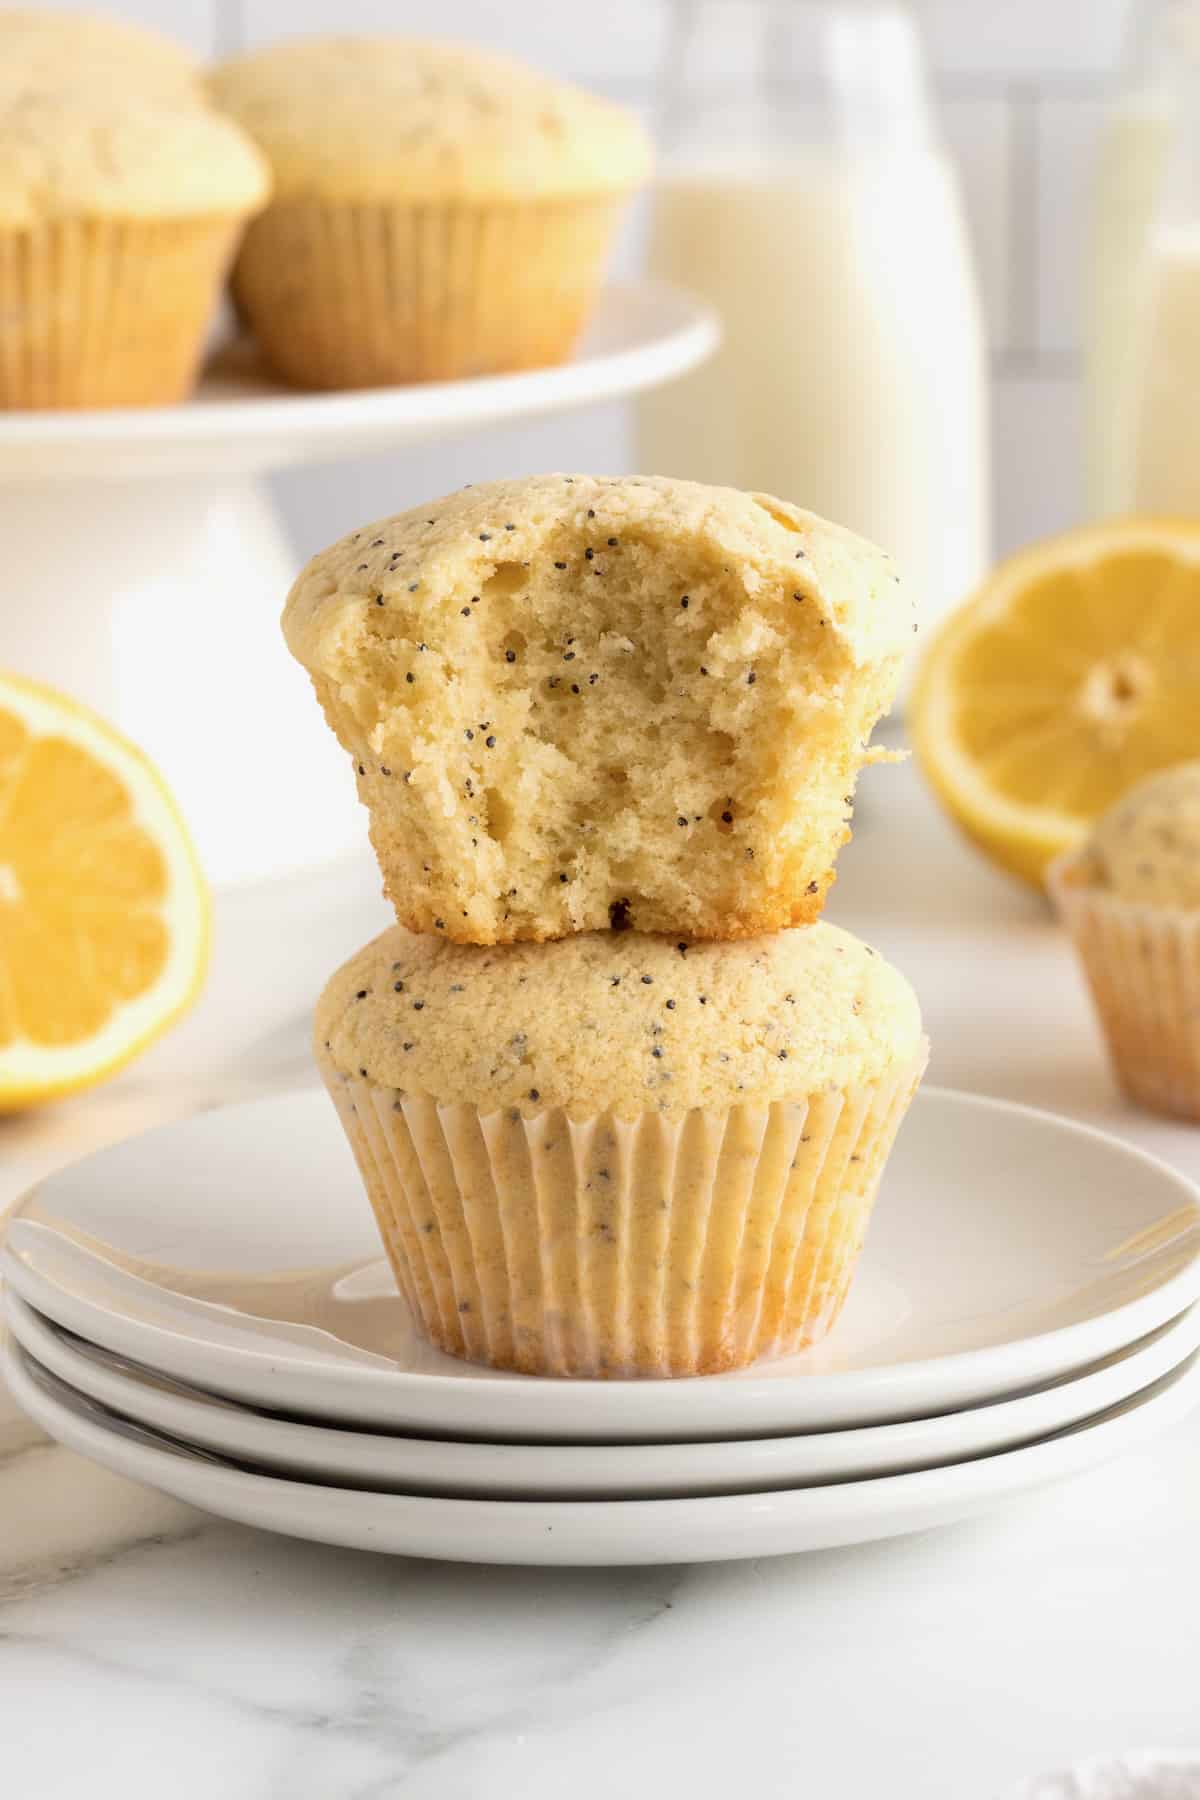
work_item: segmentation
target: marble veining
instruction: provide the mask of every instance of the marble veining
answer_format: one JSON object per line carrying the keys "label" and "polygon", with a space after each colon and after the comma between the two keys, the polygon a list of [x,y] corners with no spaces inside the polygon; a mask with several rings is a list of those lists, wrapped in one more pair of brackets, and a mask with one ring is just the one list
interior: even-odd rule
{"label": "marble veining", "polygon": [[1200,1422],[1149,1451],[966,1526],[853,1550],[724,1566],[631,1570],[538,1571],[414,1562],[303,1544],[219,1523],[45,1446],[6,1457],[0,1467],[0,1732],[4,1791],[27,1800],[72,1793],[156,1795],[169,1768],[172,1800],[474,1800],[676,1794],[724,1800],[744,1786],[771,1800],[803,1793],[963,1800],[1093,1750],[1187,1743],[1194,1730],[1200,1611],[1194,1604],[1200,1502]]}

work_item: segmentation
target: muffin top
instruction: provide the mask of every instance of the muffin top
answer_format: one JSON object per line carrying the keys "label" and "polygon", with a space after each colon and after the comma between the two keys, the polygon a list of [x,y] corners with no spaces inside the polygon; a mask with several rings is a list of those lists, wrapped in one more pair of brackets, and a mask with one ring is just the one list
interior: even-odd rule
{"label": "muffin top", "polygon": [[100,80],[109,86],[118,81],[140,92],[178,95],[198,92],[197,60],[184,46],[163,35],[121,19],[84,12],[24,8],[0,9],[0,77],[7,82],[28,82],[33,85],[61,85]]}
{"label": "muffin top", "polygon": [[10,87],[0,69],[0,226],[22,228],[60,217],[163,218],[239,213],[255,209],[269,192],[269,174],[258,150],[235,123],[199,105],[112,89],[103,84],[50,89]]}
{"label": "muffin top", "polygon": [[627,190],[644,179],[650,167],[650,141],[636,118],[624,109],[503,56],[466,45],[383,36],[341,36],[293,40],[235,58],[214,70],[209,87],[218,104],[238,119],[264,149],[273,169],[278,198],[313,196],[351,201],[461,198],[474,201],[583,195]]}
{"label": "muffin top", "polygon": [[[502,604],[515,624],[525,624],[528,580],[495,580],[497,570],[536,569],[536,560],[564,527],[579,530],[595,545],[583,584],[606,568],[608,548],[663,550],[681,544],[717,571],[737,570],[740,605],[778,593],[784,613],[806,605],[859,665],[900,656],[911,644],[913,608],[886,553],[834,523],[771,496],[665,477],[545,474],[472,486],[354,531],[311,559],[289,594],[282,622],[291,653],[312,672],[342,675],[338,660],[361,622],[381,601],[390,618],[419,640],[454,627],[446,602],[491,580],[490,609]],[[689,620],[685,597],[672,593],[661,624],[665,634],[677,636]]]}
{"label": "muffin top", "polygon": [[843,930],[823,924],[739,942],[688,945],[635,933],[585,933],[546,944],[495,948],[466,946],[393,928],[366,946],[333,977],[317,1004],[316,1049],[343,1074],[365,1076],[379,1085],[479,1107],[484,1114],[512,1105],[529,1114],[559,1106],[578,1119],[609,1110],[625,1116],[737,1104],[762,1105],[868,1080],[915,1057],[922,1033],[918,1003],[906,980],[877,953]]}
{"label": "muffin top", "polygon": [[1084,866],[1090,879],[1126,901],[1178,908],[1200,908],[1200,762],[1188,762],[1150,776],[1135,785],[1102,817],[1089,836],[1084,853]]}

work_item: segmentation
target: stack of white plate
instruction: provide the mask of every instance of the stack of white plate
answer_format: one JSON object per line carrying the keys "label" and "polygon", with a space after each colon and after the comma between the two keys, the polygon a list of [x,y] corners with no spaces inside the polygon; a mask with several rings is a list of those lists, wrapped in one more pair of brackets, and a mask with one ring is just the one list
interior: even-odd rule
{"label": "stack of white plate", "polygon": [[526,1563],[626,1563],[758,1556],[869,1540],[947,1522],[1107,1459],[1173,1423],[1200,1400],[1200,1195],[1177,1173],[1120,1142],[1045,1114],[935,1089],[919,1094],[888,1168],[858,1279],[843,1319],[823,1346],[736,1374],[679,1380],[591,1381],[540,1379],[486,1370],[443,1356],[418,1339],[383,1261],[349,1152],[325,1096],[308,1090],[178,1123],[93,1157],[40,1186],[10,1216],[1,1258],[9,1332],[4,1372],[19,1401],[54,1437],[113,1469],[234,1520],[322,1541],[415,1555]]}

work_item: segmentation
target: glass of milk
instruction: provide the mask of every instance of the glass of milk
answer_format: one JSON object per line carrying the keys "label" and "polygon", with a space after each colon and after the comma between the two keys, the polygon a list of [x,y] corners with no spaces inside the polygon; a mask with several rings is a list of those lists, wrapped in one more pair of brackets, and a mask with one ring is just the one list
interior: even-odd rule
{"label": "glass of milk", "polygon": [[1200,224],[1194,139],[1200,104],[1200,0],[1144,0],[1133,9],[1124,80],[1102,132],[1095,172],[1085,289],[1086,445],[1089,504],[1094,516],[1179,506],[1181,493],[1193,496],[1184,510],[1200,513],[1199,471],[1180,487],[1185,472],[1173,468],[1179,420],[1168,426],[1165,416],[1195,403],[1195,387],[1187,394],[1172,382],[1169,365],[1195,367],[1196,347],[1184,345],[1200,294],[1195,227]]}
{"label": "glass of milk", "polygon": [[677,0],[661,114],[662,167],[654,198],[649,244],[650,271],[706,295],[724,316],[724,346],[706,367],[638,403],[639,466],[649,471],[768,491],[839,521],[890,550],[920,599],[926,621],[959,600],[981,576],[989,557],[989,483],[985,353],[977,288],[956,178],[936,132],[915,22],[895,4],[828,4],[821,0]]}

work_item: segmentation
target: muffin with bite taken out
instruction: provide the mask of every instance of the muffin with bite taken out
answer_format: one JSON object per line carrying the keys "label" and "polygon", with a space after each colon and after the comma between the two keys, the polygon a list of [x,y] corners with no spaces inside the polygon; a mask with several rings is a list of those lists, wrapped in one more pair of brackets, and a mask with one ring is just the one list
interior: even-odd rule
{"label": "muffin with bite taken out", "polygon": [[616,927],[695,940],[733,940],[817,919],[848,827],[859,770],[877,757],[869,736],[891,700],[913,629],[913,606],[887,556],[845,530],[769,496],[662,478],[548,475],[472,487],[358,530],[314,558],[293,586],[283,627],[354,767],[387,893],[403,926],[471,944],[539,940]]}

